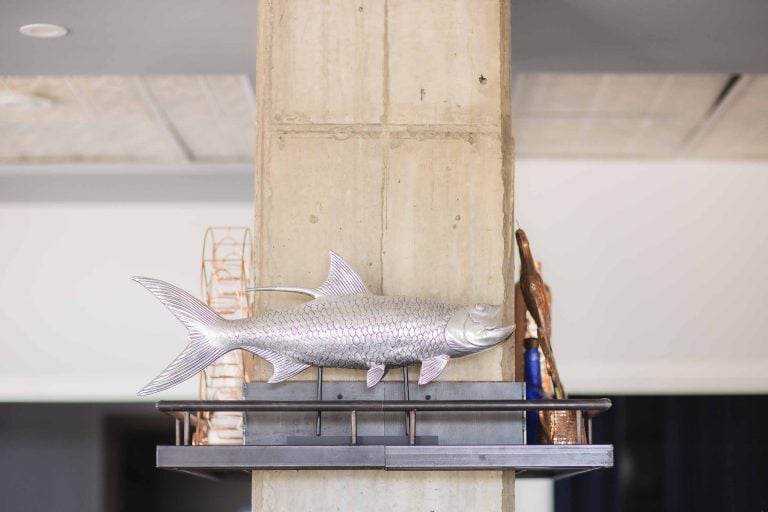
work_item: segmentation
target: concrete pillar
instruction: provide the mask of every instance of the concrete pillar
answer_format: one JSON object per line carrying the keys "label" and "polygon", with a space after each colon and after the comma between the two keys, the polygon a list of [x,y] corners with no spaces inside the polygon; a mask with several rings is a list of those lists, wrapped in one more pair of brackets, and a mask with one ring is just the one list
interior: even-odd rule
{"label": "concrete pillar", "polygon": [[[257,67],[257,149],[254,247],[257,284],[315,286],[326,277],[329,248],[339,253],[357,270],[373,293],[432,297],[458,302],[505,302],[511,320],[514,292],[512,280],[512,155],[509,68],[509,0],[261,0],[259,7]],[[334,510],[398,511],[513,510],[514,475],[493,472],[267,471],[253,473],[253,511]],[[441,380],[512,380],[515,374],[512,341],[502,347],[449,364]],[[273,308],[303,299],[284,294],[260,294],[258,308]],[[364,379],[364,371],[326,371],[326,379]],[[267,366],[257,364],[257,376],[268,377]],[[296,377],[312,379],[314,372]]]}

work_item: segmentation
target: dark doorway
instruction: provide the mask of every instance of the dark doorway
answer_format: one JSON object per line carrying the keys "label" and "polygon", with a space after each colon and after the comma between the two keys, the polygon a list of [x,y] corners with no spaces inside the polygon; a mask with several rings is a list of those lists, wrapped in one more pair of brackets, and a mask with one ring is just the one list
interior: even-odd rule
{"label": "dark doorway", "polygon": [[107,490],[106,512],[132,512],[136,511],[161,512],[250,512],[250,475],[245,473],[230,473],[222,480],[212,480],[176,471],[155,469],[155,457],[156,445],[174,443],[173,420],[154,411],[153,417],[118,414],[109,415],[106,419]]}
{"label": "dark doorway", "polygon": [[153,404],[4,403],[0,405],[0,507],[3,512],[153,512],[244,512],[250,510],[250,479],[247,473],[234,473],[227,480],[211,481],[183,473],[155,469],[155,445],[173,443],[173,421],[157,412]]}
{"label": "dark doorway", "polygon": [[736,512],[768,510],[768,396],[613,396],[613,409],[594,421],[595,443],[615,444],[615,467],[610,470],[602,470],[558,482],[555,487],[556,512],[629,512],[655,510],[661,511]]}

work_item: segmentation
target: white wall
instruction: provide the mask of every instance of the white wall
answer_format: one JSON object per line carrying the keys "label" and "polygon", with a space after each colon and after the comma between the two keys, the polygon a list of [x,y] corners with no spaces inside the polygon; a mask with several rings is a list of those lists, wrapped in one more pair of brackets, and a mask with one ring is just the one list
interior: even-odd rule
{"label": "white wall", "polygon": [[516,184],[516,214],[521,227],[527,231],[535,257],[543,262],[544,275],[553,290],[553,341],[564,384],[570,392],[602,393],[768,392],[768,314],[768,163],[669,161],[523,161],[517,163]]}
{"label": "white wall", "polygon": [[554,510],[554,480],[543,478],[515,478],[515,510],[519,512],[546,512]]}
{"label": "white wall", "polygon": [[[23,203],[0,202],[0,396],[0,400],[134,400],[136,391],[155,376],[186,344],[185,330],[151,294],[129,279],[133,274],[162,278],[198,294],[203,234],[209,225],[251,225],[252,207],[248,202],[232,203],[170,202],[166,204],[148,203],[39,202]],[[192,380],[158,396],[196,398],[196,380]]]}
{"label": "white wall", "polygon": [[[517,162],[516,209],[520,225],[528,232],[535,256],[544,262],[544,274],[554,292],[554,344],[567,390],[584,393],[699,392],[768,392],[768,316],[763,312],[768,306],[768,163],[706,162],[523,161]],[[0,400],[127,400],[168,363],[185,344],[185,330],[150,294],[128,279],[135,274],[156,276],[197,293],[202,236],[209,225],[250,225],[252,213],[248,200],[232,202],[10,202],[0,204]],[[196,396],[194,381],[160,394],[162,398]]]}

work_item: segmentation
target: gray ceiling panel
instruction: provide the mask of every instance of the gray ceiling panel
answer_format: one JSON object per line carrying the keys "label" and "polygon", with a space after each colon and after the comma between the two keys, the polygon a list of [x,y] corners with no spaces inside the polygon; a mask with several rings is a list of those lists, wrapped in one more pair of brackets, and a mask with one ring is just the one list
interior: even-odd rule
{"label": "gray ceiling panel", "polygon": [[513,0],[513,66],[516,72],[551,72],[734,73],[765,73],[768,68],[768,2],[756,0]]}
{"label": "gray ceiling panel", "polygon": [[[180,73],[203,74],[253,74],[255,67],[255,34],[257,2],[253,0],[127,0],[0,0],[0,74],[175,74]],[[22,36],[18,31],[19,26],[29,23],[55,23],[70,28],[70,34],[64,38],[52,40],[38,40]]]}
{"label": "gray ceiling panel", "polygon": [[[254,75],[257,0],[131,0],[0,0],[0,74],[212,74],[221,73]],[[515,72],[604,72],[669,73],[692,72],[723,73],[768,73],[768,1],[757,0],[513,0],[513,58]],[[72,34],[59,40],[34,40],[18,34],[19,25],[37,22],[57,23],[68,27]]]}

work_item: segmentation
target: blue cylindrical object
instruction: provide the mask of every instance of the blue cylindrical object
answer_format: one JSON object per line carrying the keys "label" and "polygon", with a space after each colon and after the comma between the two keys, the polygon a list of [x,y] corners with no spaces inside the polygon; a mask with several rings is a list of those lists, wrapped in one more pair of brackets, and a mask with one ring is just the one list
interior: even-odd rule
{"label": "blue cylindrical object", "polygon": [[[524,341],[525,350],[524,357],[524,375],[526,386],[526,398],[530,400],[541,399],[544,395],[542,384],[541,368],[539,352],[539,343],[537,338],[529,338]],[[538,411],[533,411],[526,412],[526,440],[527,444],[538,444],[539,434],[539,416]]]}

